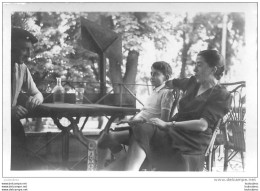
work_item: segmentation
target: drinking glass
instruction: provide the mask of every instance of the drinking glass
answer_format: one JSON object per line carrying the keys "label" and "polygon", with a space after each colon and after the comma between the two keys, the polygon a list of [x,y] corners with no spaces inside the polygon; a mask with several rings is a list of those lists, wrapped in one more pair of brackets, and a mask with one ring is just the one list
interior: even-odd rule
{"label": "drinking glass", "polygon": [[78,104],[82,104],[83,103],[84,89],[85,88],[75,88],[76,92],[76,103]]}

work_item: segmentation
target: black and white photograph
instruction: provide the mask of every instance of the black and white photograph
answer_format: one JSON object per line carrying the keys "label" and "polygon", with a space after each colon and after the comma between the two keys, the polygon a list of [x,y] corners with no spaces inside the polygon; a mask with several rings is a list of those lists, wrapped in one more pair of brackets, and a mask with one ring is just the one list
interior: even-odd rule
{"label": "black and white photograph", "polygon": [[139,189],[157,190],[165,188],[172,190],[215,190],[258,191],[258,2],[252,2],[14,2],[2,2],[2,36],[1,97],[2,113],[1,148],[2,190],[17,190],[26,191],[88,189],[104,190]]}

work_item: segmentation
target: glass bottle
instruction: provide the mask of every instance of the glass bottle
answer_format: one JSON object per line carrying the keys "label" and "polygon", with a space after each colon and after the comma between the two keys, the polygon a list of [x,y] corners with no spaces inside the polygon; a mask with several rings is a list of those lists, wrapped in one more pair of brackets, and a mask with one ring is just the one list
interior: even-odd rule
{"label": "glass bottle", "polygon": [[61,78],[56,78],[57,80],[57,84],[54,88],[52,92],[53,94],[53,103],[64,103],[64,99],[65,89],[62,87],[61,82]]}

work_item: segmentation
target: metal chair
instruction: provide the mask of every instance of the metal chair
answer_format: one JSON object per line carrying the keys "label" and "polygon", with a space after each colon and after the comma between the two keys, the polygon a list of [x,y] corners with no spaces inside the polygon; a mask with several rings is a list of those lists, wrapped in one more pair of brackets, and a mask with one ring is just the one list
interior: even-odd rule
{"label": "metal chair", "polygon": [[210,142],[205,153],[205,164],[204,169],[207,171],[212,171],[212,168],[214,164],[215,158],[215,152],[218,146],[218,145],[215,144],[217,136],[220,132],[220,124],[222,123],[223,119],[220,119],[217,124],[214,131]]}
{"label": "metal chair", "polygon": [[239,153],[241,157],[241,160],[243,171],[245,166],[244,161],[244,152],[246,151],[245,136],[245,111],[246,113],[245,104],[245,96],[244,92],[245,88],[245,82],[236,82],[238,83],[228,84],[226,85],[237,85],[234,89],[229,92],[232,94],[232,100],[231,111],[230,111],[226,122],[223,129],[224,141],[224,171],[227,171],[227,169],[231,160]]}
{"label": "metal chair", "polygon": [[[232,96],[231,106],[231,110],[227,115],[223,117],[222,121],[218,124],[213,134],[214,142],[211,142],[205,154],[206,158],[205,169],[211,172],[215,162],[215,152],[220,146],[224,145],[224,171],[227,171],[228,163],[240,152],[241,157],[242,166],[244,170],[244,163],[245,141],[244,134],[245,128],[244,130],[245,120],[244,118],[245,114],[245,106],[244,108],[245,101],[245,97],[244,92],[245,84],[244,80],[239,82],[229,83],[223,83],[222,85],[226,86],[229,89]],[[235,85],[236,87],[232,89]]]}
{"label": "metal chair", "polygon": [[[245,106],[244,108],[245,100],[244,92],[245,82],[241,80],[240,82],[228,83],[221,84],[225,86],[229,89],[232,96],[231,104],[231,108],[228,114],[224,116],[220,124],[216,128],[214,132],[213,137],[214,137],[216,133],[215,141],[211,142],[205,154],[206,157],[205,170],[212,171],[212,167],[214,166],[215,162],[215,154],[218,148],[220,156],[223,151],[224,153],[224,171],[226,171],[229,163],[239,152],[241,155],[242,165],[244,169],[244,156],[245,148],[244,129],[245,119],[244,121],[245,111]],[[221,146],[224,145],[224,150],[221,151]],[[232,89],[235,85],[236,87]]]}

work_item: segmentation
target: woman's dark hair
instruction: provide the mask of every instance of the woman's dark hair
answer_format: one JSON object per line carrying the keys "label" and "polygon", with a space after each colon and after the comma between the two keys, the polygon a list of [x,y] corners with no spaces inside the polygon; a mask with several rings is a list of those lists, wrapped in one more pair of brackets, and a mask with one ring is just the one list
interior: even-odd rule
{"label": "woman's dark hair", "polygon": [[172,74],[172,69],[170,65],[166,62],[162,61],[157,61],[159,62],[154,62],[152,66],[154,69],[158,70],[163,73],[163,76],[164,74],[167,78],[168,80]]}
{"label": "woman's dark hair", "polygon": [[199,51],[198,56],[202,56],[205,60],[207,64],[211,67],[216,67],[217,69],[214,75],[215,76],[217,80],[221,80],[219,79],[223,76],[224,68],[225,70],[223,56],[216,50],[204,50],[200,52]]}

